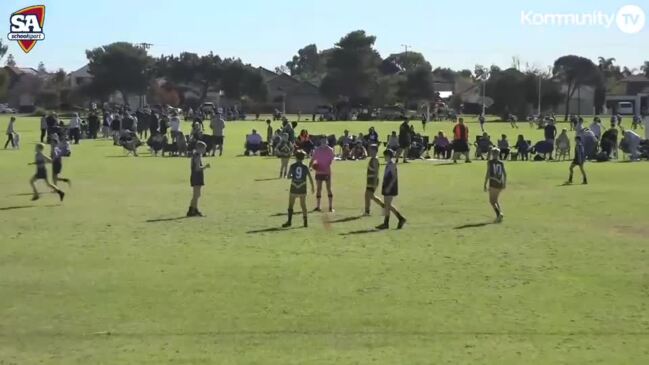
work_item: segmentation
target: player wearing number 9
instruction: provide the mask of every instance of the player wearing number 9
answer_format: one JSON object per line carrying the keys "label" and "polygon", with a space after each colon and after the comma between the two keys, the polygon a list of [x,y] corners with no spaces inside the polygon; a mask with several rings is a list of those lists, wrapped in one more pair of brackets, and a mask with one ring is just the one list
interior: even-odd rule
{"label": "player wearing number 9", "polygon": [[313,194],[314,189],[314,185],[309,168],[302,163],[307,153],[299,149],[295,154],[296,162],[290,166],[288,176],[291,181],[288,212],[288,221],[282,226],[285,228],[292,226],[293,207],[294,209],[295,200],[299,198],[302,210],[304,227],[308,227],[308,223],[306,203],[307,185],[307,179],[310,185]]}

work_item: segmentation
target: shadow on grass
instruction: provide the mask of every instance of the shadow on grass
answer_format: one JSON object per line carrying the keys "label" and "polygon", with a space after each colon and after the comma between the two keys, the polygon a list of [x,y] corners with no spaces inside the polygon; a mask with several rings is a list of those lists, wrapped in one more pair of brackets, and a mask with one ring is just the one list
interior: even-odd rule
{"label": "shadow on grass", "polygon": [[0,207],[0,211],[6,211],[23,209],[36,208],[47,208],[58,207],[59,205],[54,204],[50,204],[48,205],[41,205],[43,206],[35,205],[28,205],[14,206]]}
{"label": "shadow on grass", "polygon": [[362,214],[361,216],[357,216],[342,218],[328,222],[332,224],[339,223],[344,223],[358,220],[362,218],[363,218]]}
{"label": "shadow on grass", "polygon": [[274,227],[270,228],[247,231],[246,234],[252,234],[269,233],[286,231],[299,229],[303,227],[291,227],[287,228],[279,227]]}
{"label": "shadow on grass", "polygon": [[[34,194],[32,193],[19,193],[17,194],[12,195],[14,196],[31,196]],[[38,194],[41,194],[39,195],[50,194],[55,194],[55,192],[43,192]]]}
{"label": "shadow on grass", "polygon": [[479,223],[469,224],[458,226],[453,229],[458,230],[473,228],[479,228],[487,226],[494,224],[493,222],[482,222],[484,223]]}
{"label": "shadow on grass", "polygon": [[432,164],[435,166],[456,166],[460,164],[458,163],[448,162],[446,163],[440,163]]}
{"label": "shadow on grass", "polygon": [[282,179],[278,177],[279,178],[270,178],[258,179],[254,179],[255,182],[259,182],[274,181]]}
{"label": "shadow on grass", "polygon": [[[281,213],[276,213],[269,216],[271,217],[276,217],[287,216],[287,212],[283,212]],[[302,216],[302,211],[296,211],[292,214],[294,214],[294,216]],[[315,212],[310,211],[306,213],[308,214],[307,215],[314,213]]]}
{"label": "shadow on grass", "polygon": [[148,223],[152,223],[167,222],[184,220],[189,218],[191,217],[184,216],[180,216],[182,217],[166,218],[152,219],[145,221]]}
{"label": "shadow on grass", "polygon": [[360,230],[344,233],[338,234],[341,236],[350,236],[366,234],[377,233],[382,232],[383,231],[376,229],[367,229],[365,230]]}

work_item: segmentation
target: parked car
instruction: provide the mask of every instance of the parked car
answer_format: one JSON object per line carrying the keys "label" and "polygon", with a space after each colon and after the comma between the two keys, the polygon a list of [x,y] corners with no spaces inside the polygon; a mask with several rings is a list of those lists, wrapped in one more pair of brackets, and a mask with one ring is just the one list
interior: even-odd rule
{"label": "parked car", "polygon": [[209,102],[204,102],[201,106],[200,108],[203,113],[212,112],[217,109],[216,108],[214,104],[215,103]]}
{"label": "parked car", "polygon": [[8,105],[1,105],[0,103],[0,113],[5,114],[11,114],[16,113],[16,110],[7,106]]}

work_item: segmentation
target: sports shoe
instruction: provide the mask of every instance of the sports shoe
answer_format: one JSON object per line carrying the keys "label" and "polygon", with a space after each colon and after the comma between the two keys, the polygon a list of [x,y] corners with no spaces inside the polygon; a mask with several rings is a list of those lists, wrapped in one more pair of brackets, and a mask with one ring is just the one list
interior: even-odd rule
{"label": "sports shoe", "polygon": [[203,217],[203,214],[197,209],[196,208],[194,212],[195,216],[199,217]]}
{"label": "sports shoe", "polygon": [[588,183],[586,179],[584,179],[582,183],[583,185],[587,185]]}
{"label": "sports shoe", "polygon": [[64,192],[60,191],[58,191],[58,193],[61,203],[64,200],[65,194]]}
{"label": "sports shoe", "polygon": [[38,200],[40,197],[37,193],[35,196],[34,194],[31,200],[34,201]]}
{"label": "sports shoe", "polygon": [[315,212],[321,212],[321,209],[318,207],[313,210]]}
{"label": "sports shoe", "polygon": [[403,218],[399,220],[398,224],[397,229],[402,229],[405,224],[406,224],[407,220],[404,218]]}
{"label": "sports shoe", "polygon": [[381,224],[381,225],[374,227],[378,230],[385,230],[389,229],[389,226],[385,224]]}
{"label": "sports shoe", "polygon": [[504,216],[505,215],[501,214],[496,218],[495,223],[502,223],[502,222],[504,218]]}
{"label": "sports shoe", "polygon": [[287,228],[291,227],[292,224],[288,222],[287,222],[283,224],[282,227],[283,228]]}

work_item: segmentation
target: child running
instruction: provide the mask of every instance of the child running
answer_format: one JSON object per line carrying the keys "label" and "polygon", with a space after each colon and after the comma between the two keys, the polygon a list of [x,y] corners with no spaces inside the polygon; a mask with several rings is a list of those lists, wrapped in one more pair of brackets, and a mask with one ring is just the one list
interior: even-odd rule
{"label": "child running", "polygon": [[55,191],[59,195],[60,201],[64,200],[65,193],[61,190],[55,185],[50,182],[47,177],[46,163],[53,161],[51,159],[43,154],[44,147],[45,147],[43,143],[38,143],[35,148],[35,161],[29,165],[36,165],[36,174],[31,178],[30,183],[33,190],[33,196],[32,201],[38,200],[40,197],[35,185],[36,180],[44,180],[49,188]]}
{"label": "child running", "polygon": [[505,189],[507,177],[504,164],[500,159],[500,155],[501,151],[497,148],[493,148],[490,152],[490,158],[487,164],[487,171],[484,184],[484,191],[489,193],[489,201],[496,214],[496,223],[501,223],[504,217],[498,198],[501,192]]}
{"label": "child running", "polygon": [[303,226],[308,228],[308,220],[306,204],[307,187],[306,182],[308,179],[313,194],[314,188],[313,179],[312,179],[309,168],[302,163],[307,153],[299,149],[295,154],[296,162],[290,166],[288,176],[291,181],[288,212],[288,220],[282,227],[286,228],[291,227],[292,223],[293,209],[294,208],[295,200],[299,198],[303,217]]}
{"label": "child running", "polygon": [[333,199],[331,175],[331,166],[334,160],[335,156],[334,150],[327,143],[327,139],[323,137],[320,141],[320,145],[314,151],[309,167],[314,169],[316,171],[315,176],[317,187],[316,197],[317,199],[317,205],[314,211],[321,211],[321,201],[322,185],[325,181],[328,195],[329,205],[329,212],[334,212],[333,205]]}
{"label": "child running", "polygon": [[581,172],[583,179],[582,184],[588,184],[584,166],[586,160],[585,155],[585,150],[581,140],[581,136],[576,136],[575,141],[576,143],[574,153],[574,158],[570,166],[569,173],[569,178],[566,184],[572,184],[573,180],[573,175],[574,169],[577,165]]}
{"label": "child running", "polygon": [[396,155],[394,151],[388,149],[384,152],[384,156],[386,163],[382,187],[382,193],[384,197],[384,223],[376,227],[376,229],[383,230],[389,229],[390,214],[394,213],[399,220],[397,229],[402,229],[406,222],[406,220],[392,204],[394,197],[398,196],[398,174],[396,165],[393,160]]}
{"label": "child running", "polygon": [[202,158],[207,146],[204,142],[198,140],[191,160],[191,170],[190,181],[193,191],[193,195],[191,200],[189,209],[187,213],[187,217],[203,217],[202,213],[198,209],[198,201],[201,195],[201,190],[204,185],[204,170],[210,167],[210,163],[203,165]]}
{"label": "child running", "polygon": [[52,161],[52,181],[54,185],[58,185],[58,181],[63,181],[69,186],[71,186],[71,181],[72,180],[58,176],[61,174],[63,168],[62,163],[63,155],[63,151],[60,145],[58,134],[53,134],[50,141],[50,157]]}

